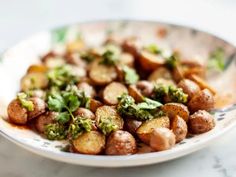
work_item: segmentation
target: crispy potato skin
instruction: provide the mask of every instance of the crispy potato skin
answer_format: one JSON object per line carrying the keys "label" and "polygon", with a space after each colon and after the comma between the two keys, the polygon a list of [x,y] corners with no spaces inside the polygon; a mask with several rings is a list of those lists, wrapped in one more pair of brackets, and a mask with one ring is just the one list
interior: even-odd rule
{"label": "crispy potato skin", "polygon": [[110,134],[110,135],[108,138],[106,145],[105,153],[108,155],[127,155],[136,153],[137,149],[136,143],[135,139],[129,132],[121,130],[119,130]]}
{"label": "crispy potato skin", "polygon": [[209,131],[215,127],[215,121],[213,116],[206,111],[204,110],[200,110],[194,113],[194,114],[190,116],[188,124],[190,129],[191,133],[198,134],[204,133]]}
{"label": "crispy potato skin", "polygon": [[127,131],[134,135],[136,134],[137,129],[141,126],[142,122],[142,121],[137,120],[130,118],[126,118],[125,121],[125,127]]}
{"label": "crispy potato skin", "polygon": [[28,120],[29,120],[33,119],[42,114],[46,111],[46,103],[41,98],[35,97],[33,97],[28,100],[31,100],[33,102],[34,106],[34,110],[32,111],[28,111]]}
{"label": "crispy potato skin", "polygon": [[96,112],[97,108],[103,105],[102,102],[99,101],[94,99],[91,99],[90,102],[90,109],[94,114]]}
{"label": "crispy potato skin", "polygon": [[188,121],[189,113],[188,107],[180,103],[166,103],[161,109],[172,119],[177,115],[178,115],[182,118],[187,122]]}
{"label": "crispy potato skin", "polygon": [[194,95],[200,91],[200,87],[194,82],[188,79],[184,79],[180,81],[177,86],[180,88],[182,88],[184,93],[186,93],[188,96],[188,100],[190,100]]}
{"label": "crispy potato skin", "polygon": [[86,82],[82,82],[77,85],[77,86],[79,90],[84,91],[85,95],[91,98],[95,97],[96,93],[95,89],[90,85]]}
{"label": "crispy potato skin", "polygon": [[105,135],[97,131],[92,131],[84,133],[77,138],[78,139],[72,140],[72,143],[75,151],[79,153],[85,154],[89,154],[93,155],[100,154],[103,150],[105,146]]}
{"label": "crispy potato skin", "polygon": [[214,108],[214,102],[215,104],[214,97],[211,92],[207,89],[205,89],[200,91],[196,94],[195,94],[189,102],[188,105],[188,107],[192,113],[193,112],[200,110],[204,110],[209,111]]}
{"label": "crispy potato skin", "polygon": [[75,116],[79,116],[84,118],[88,118],[94,120],[95,120],[95,115],[92,111],[88,110],[90,109],[82,108],[81,107],[77,109],[74,113]]}
{"label": "crispy potato skin", "polygon": [[15,100],[12,100],[8,106],[7,110],[9,119],[11,122],[16,124],[23,125],[27,123],[28,113],[27,115],[27,110],[21,106],[21,104],[17,99],[13,99]]}
{"label": "crispy potato skin", "polygon": [[102,106],[98,108],[95,113],[96,117],[95,122],[96,120],[96,126],[99,127],[100,120],[103,118],[106,119],[106,118],[110,118],[113,124],[114,124],[118,126],[118,129],[123,129],[124,123],[124,121],[117,112],[115,108],[111,106]]}
{"label": "crispy potato skin", "polygon": [[150,140],[150,136],[152,131],[156,128],[164,127],[166,128],[170,128],[170,122],[169,117],[165,116],[157,118],[150,120],[149,120],[143,123],[142,124],[137,130],[136,132],[138,136],[141,141],[147,144],[149,144]]}
{"label": "crispy potato skin", "polygon": [[118,104],[118,97],[122,95],[124,93],[128,93],[128,91],[126,87],[126,86],[121,83],[117,82],[113,82],[109,84],[108,84],[103,91],[103,99],[106,104],[110,105],[114,105]]}
{"label": "crispy potato skin", "polygon": [[148,71],[152,71],[164,65],[164,59],[159,56],[156,55],[148,52],[146,51],[141,51],[140,54],[139,61],[143,69],[147,70]]}
{"label": "crispy potato skin", "polygon": [[188,130],[187,124],[180,116],[176,115],[172,121],[171,125],[171,129],[175,135],[176,140],[176,144],[177,143],[181,141],[186,137]]}
{"label": "crispy potato skin", "polygon": [[151,96],[153,92],[154,86],[151,82],[143,80],[144,81],[138,81],[136,84],[137,89],[141,92],[142,95],[146,97],[150,97]]}
{"label": "crispy potato skin", "polygon": [[122,46],[122,48],[125,52],[129,53],[135,57],[133,58],[137,58],[139,54],[140,46],[139,39],[135,37],[131,37],[133,38],[129,38],[125,39],[121,46]]}
{"label": "crispy potato skin", "polygon": [[166,128],[157,128],[153,130],[150,137],[150,144],[151,148],[155,149],[157,151],[161,151],[165,150],[170,149],[175,145],[175,137],[174,133],[170,130]]}
{"label": "crispy potato skin", "polygon": [[49,111],[39,116],[35,119],[35,127],[39,133],[43,133],[45,129],[45,126],[51,123],[54,123],[57,115],[59,114],[57,112],[53,112]]}

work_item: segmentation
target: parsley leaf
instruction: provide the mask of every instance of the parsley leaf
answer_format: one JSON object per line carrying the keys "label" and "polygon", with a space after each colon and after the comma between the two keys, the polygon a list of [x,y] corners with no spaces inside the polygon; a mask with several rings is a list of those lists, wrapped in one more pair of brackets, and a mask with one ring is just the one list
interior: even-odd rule
{"label": "parsley leaf", "polygon": [[223,71],[225,67],[224,58],[225,60],[225,53],[223,49],[221,48],[217,48],[217,49],[213,51],[210,55],[210,57],[208,63],[208,68],[211,69],[215,69],[219,71]]}
{"label": "parsley leaf", "polygon": [[131,68],[127,66],[125,66],[123,67],[124,75],[125,83],[128,84],[134,84],[139,80],[139,76],[134,69]]}
{"label": "parsley leaf", "polygon": [[28,95],[26,93],[22,92],[17,94],[17,99],[20,101],[21,105],[29,111],[33,111],[34,109],[34,105],[32,101],[28,100]]}

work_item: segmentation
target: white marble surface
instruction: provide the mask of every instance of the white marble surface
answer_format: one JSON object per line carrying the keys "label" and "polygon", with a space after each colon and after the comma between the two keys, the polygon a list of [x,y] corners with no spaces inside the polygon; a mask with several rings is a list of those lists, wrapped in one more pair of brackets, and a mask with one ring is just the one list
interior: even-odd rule
{"label": "white marble surface", "polygon": [[[173,1],[169,0],[164,1],[154,0],[91,0],[81,1],[83,0],[40,0],[36,1],[28,0],[0,0],[0,52],[22,39],[36,32],[57,26],[88,20],[99,19],[113,19],[126,18],[159,20],[193,26],[218,35],[236,44],[236,26],[235,22],[236,16],[236,1],[232,0],[200,0],[196,1],[186,0],[177,0]],[[210,146],[200,151],[182,158],[168,162],[149,166],[117,169],[94,168],[71,165],[54,161],[33,154],[0,137],[0,176],[7,177],[31,177],[29,176],[42,177],[54,176],[61,177],[79,176],[94,177],[142,177],[146,176],[175,177],[236,177],[236,140],[235,142],[236,128],[226,135]]]}

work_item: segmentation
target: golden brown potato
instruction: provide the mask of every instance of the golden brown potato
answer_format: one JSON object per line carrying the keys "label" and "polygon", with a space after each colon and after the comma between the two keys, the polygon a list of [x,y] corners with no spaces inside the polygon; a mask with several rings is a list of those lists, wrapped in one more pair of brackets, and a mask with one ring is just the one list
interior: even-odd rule
{"label": "golden brown potato", "polygon": [[165,127],[165,128],[169,128],[170,126],[170,121],[168,117],[166,116],[162,116],[164,117],[160,117],[150,120],[149,120],[143,123],[142,124],[137,130],[136,132],[138,136],[142,141],[143,142],[147,144],[149,144],[150,140],[150,135],[152,131],[156,128]]}
{"label": "golden brown potato", "polygon": [[141,92],[142,95],[146,97],[150,97],[151,96],[153,92],[154,86],[151,82],[144,80],[140,81],[139,80],[136,84],[137,89]]}
{"label": "golden brown potato", "polygon": [[170,72],[167,68],[163,67],[160,67],[158,68],[154,71],[152,72],[148,78],[149,81],[151,81],[155,82],[160,79],[171,80],[172,80],[172,77]]}
{"label": "golden brown potato", "polygon": [[21,90],[24,91],[28,91],[34,89],[43,89],[47,87],[48,85],[48,81],[47,77],[45,73],[35,72],[34,73],[30,73],[25,75],[21,80]]}
{"label": "golden brown potato", "polygon": [[122,48],[124,51],[129,53],[135,57],[135,58],[138,57],[140,48],[140,40],[136,37],[132,37],[125,39],[122,44],[122,46],[121,44]]}
{"label": "golden brown potato", "polygon": [[182,88],[184,93],[186,93],[188,96],[188,100],[190,100],[194,95],[200,91],[200,87],[194,82],[188,79],[184,79],[180,81],[177,86],[180,88]]}
{"label": "golden brown potato", "polygon": [[85,47],[85,44],[83,40],[75,40],[75,41],[67,43],[66,48],[67,52],[69,53],[82,51]]}
{"label": "golden brown potato", "polygon": [[45,129],[45,126],[49,124],[54,123],[58,114],[57,112],[47,111],[47,112],[39,116],[35,119],[35,127],[39,133],[43,133]]}
{"label": "golden brown potato", "polygon": [[143,143],[138,143],[137,147],[138,149],[137,150],[137,154],[141,154],[146,153],[154,152],[155,150],[149,146]]}
{"label": "golden brown potato", "polygon": [[103,150],[105,147],[105,136],[101,133],[97,131],[89,131],[91,132],[86,132],[79,136],[78,137],[77,139],[73,140],[72,141],[73,146],[75,151],[79,153],[85,154],[89,154],[93,155],[100,154]]}
{"label": "golden brown potato", "polygon": [[121,83],[117,82],[113,82],[109,84],[104,88],[103,93],[103,99],[106,104],[110,105],[114,105],[118,104],[118,97],[122,95],[124,93],[128,93],[128,91],[126,87],[126,86]]}
{"label": "golden brown potato", "polygon": [[46,103],[41,98],[35,97],[31,97],[33,98],[28,99],[33,102],[34,108],[34,110],[32,111],[28,111],[28,120],[30,120],[37,117],[38,116],[42,114],[46,111]]}
{"label": "golden brown potato", "polygon": [[82,108],[81,107],[77,109],[73,114],[76,116],[83,117],[84,118],[88,118],[94,120],[95,119],[95,115],[92,111],[88,110],[90,109]]}
{"label": "golden brown potato", "polygon": [[137,103],[142,102],[144,98],[144,97],[140,91],[138,89],[136,85],[130,85],[128,88],[128,92],[130,96],[132,96]]}
{"label": "golden brown potato", "polygon": [[27,70],[28,75],[30,73],[44,73],[48,71],[46,70],[48,70],[46,66],[42,65],[31,65]]}
{"label": "golden brown potato", "polygon": [[141,65],[143,69],[150,71],[152,71],[158,68],[159,67],[163,66],[165,62],[164,58],[162,58],[162,57],[151,53],[143,50],[144,51],[141,51],[139,59]]}
{"label": "golden brown potato", "polygon": [[136,143],[135,139],[129,132],[121,130],[119,130],[110,134],[110,135],[108,138],[106,145],[105,153],[108,155],[127,155],[136,153],[137,149]]}
{"label": "golden brown potato", "polygon": [[216,90],[211,86],[204,80],[200,77],[196,75],[190,75],[192,76],[188,78],[190,79],[196,83],[198,84],[201,89],[208,89],[214,96],[216,94]]}
{"label": "golden brown potato", "polygon": [[188,106],[189,110],[192,112],[194,112],[200,110],[204,110],[208,111],[214,108],[214,97],[211,92],[207,89],[205,89],[198,92],[198,93],[194,95],[192,99],[189,101]]}
{"label": "golden brown potato", "polygon": [[120,55],[119,62],[121,65],[126,65],[130,67],[133,67],[134,63],[134,56],[129,53],[123,53]]}
{"label": "golden brown potato", "polygon": [[109,120],[113,123],[111,124],[117,125],[117,129],[123,129],[124,121],[117,112],[117,111],[114,107],[108,106],[104,105],[106,106],[102,106],[98,108],[97,109],[95,113],[96,117],[96,125],[98,128],[101,120],[102,119],[111,119]]}
{"label": "golden brown potato", "polygon": [[8,114],[9,121],[13,123],[22,125],[27,123],[28,114],[27,113],[27,108],[26,110],[23,106],[22,108],[20,101],[16,99],[12,100],[8,106],[7,110]]}
{"label": "golden brown potato", "polygon": [[189,121],[188,123],[190,132],[196,134],[204,133],[209,131],[215,127],[215,123],[214,118],[211,114],[204,110],[200,110],[194,113],[194,114],[190,116]]}
{"label": "golden brown potato", "polygon": [[142,123],[143,122],[135,119],[130,118],[126,118],[125,121],[125,126],[126,130],[132,134],[136,134],[137,129],[141,126]]}
{"label": "golden brown potato", "polygon": [[98,107],[102,106],[103,104],[99,101],[94,99],[90,99],[90,103],[89,107],[91,111],[95,113]]}
{"label": "golden brown potato", "polygon": [[86,82],[80,82],[77,86],[79,90],[83,91],[84,92],[86,96],[91,98],[95,97],[96,93],[95,89],[90,85]]}
{"label": "golden brown potato", "polygon": [[184,72],[182,67],[178,65],[175,67],[174,68],[171,73],[172,73],[172,77],[176,83],[180,82],[183,78],[184,80]]}
{"label": "golden brown potato", "polygon": [[91,65],[89,72],[89,76],[94,83],[94,84],[99,85],[105,85],[111,82],[117,78],[117,74],[116,70],[114,66],[108,66],[98,63],[101,61],[99,60],[95,60]]}
{"label": "golden brown potato", "polygon": [[161,109],[168,115],[168,117],[172,119],[177,115],[184,119],[187,122],[188,121],[189,113],[187,106],[184,105],[180,103],[168,103],[164,105],[164,107],[163,105]]}
{"label": "golden brown potato", "polygon": [[167,128],[157,128],[153,130],[150,136],[150,146],[157,151],[161,151],[165,150],[170,149],[175,145],[175,136],[173,132]]}
{"label": "golden brown potato", "polygon": [[175,135],[176,143],[177,143],[183,140],[183,138],[184,140],[186,136],[188,131],[188,128],[186,123],[180,116],[176,115],[172,121],[171,125],[171,129]]}

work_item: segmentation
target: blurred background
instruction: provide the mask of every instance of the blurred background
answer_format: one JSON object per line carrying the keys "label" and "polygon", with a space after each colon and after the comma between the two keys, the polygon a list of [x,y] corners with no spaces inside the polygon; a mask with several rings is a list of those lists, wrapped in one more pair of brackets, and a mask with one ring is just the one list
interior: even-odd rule
{"label": "blurred background", "polygon": [[[83,21],[103,19],[133,19],[154,20],[173,23],[190,26],[215,34],[235,44],[236,44],[236,26],[235,22],[236,16],[236,0],[158,0],[0,0],[0,52],[29,36],[37,32],[47,30],[59,26]],[[17,177],[38,176],[36,177],[51,176],[87,176],[98,176],[102,177],[109,176],[119,177],[134,176],[160,176],[164,177],[177,176],[181,177],[186,176],[197,177],[201,176],[208,177],[232,177],[236,176],[235,154],[236,144],[232,140],[235,138],[236,130],[229,133],[219,141],[204,149],[191,155],[170,162],[144,167],[120,169],[98,169],[71,165],[53,161],[33,154],[24,150],[1,137],[0,138],[0,176]],[[11,158],[4,158],[5,153],[11,154]]]}

